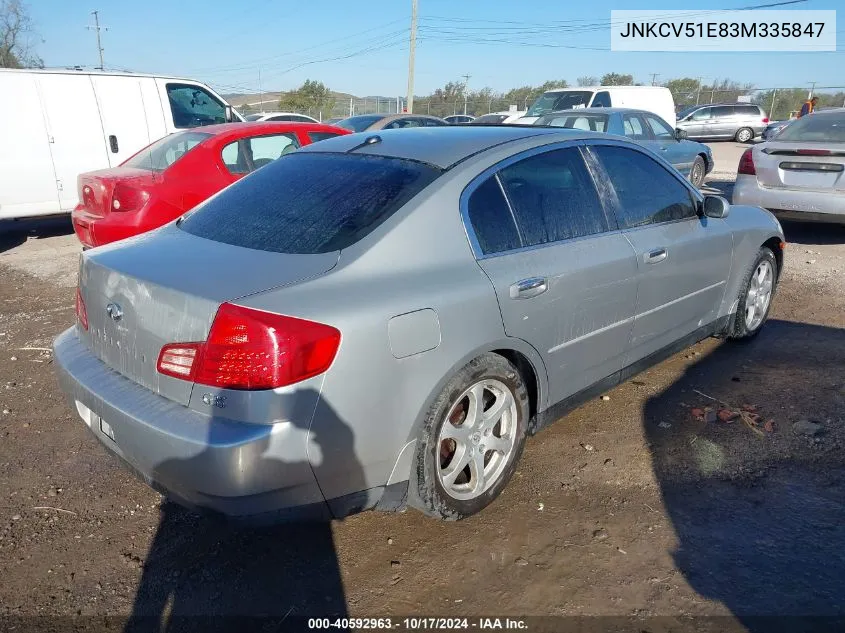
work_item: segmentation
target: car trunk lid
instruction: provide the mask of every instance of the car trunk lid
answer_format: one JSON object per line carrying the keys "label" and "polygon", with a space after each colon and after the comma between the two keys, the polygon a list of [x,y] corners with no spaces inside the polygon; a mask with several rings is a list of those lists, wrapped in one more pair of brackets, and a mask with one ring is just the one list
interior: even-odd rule
{"label": "car trunk lid", "polygon": [[113,209],[115,188],[119,186],[127,192],[146,193],[160,181],[161,175],[149,170],[126,167],[113,168],[83,173],[78,178],[78,191],[80,203],[87,213],[96,217],[106,217]]}
{"label": "car trunk lid", "polygon": [[813,143],[771,142],[760,149],[761,159],[756,162],[757,179],[762,186],[774,188],[803,189],[810,191],[833,192],[845,191],[845,146],[840,143]]}
{"label": "car trunk lid", "polygon": [[212,241],[191,235],[171,224],[158,231],[122,242],[120,247],[105,246],[83,254],[80,271],[80,291],[86,308],[89,325],[87,332],[80,328],[80,333],[93,353],[111,368],[133,381],[165,397],[185,405],[189,402],[193,383],[157,373],[156,365],[161,347],[167,343],[204,341],[220,304],[259,292],[321,275],[336,266],[338,252],[309,255],[291,255],[253,250]]}

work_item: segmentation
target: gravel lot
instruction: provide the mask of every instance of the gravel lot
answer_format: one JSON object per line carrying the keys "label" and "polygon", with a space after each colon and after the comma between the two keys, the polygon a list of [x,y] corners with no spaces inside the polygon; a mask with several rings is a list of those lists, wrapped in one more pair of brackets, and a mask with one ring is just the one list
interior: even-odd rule
{"label": "gravel lot", "polygon": [[[620,629],[641,631],[650,617],[648,630],[679,630],[690,616],[731,616],[695,623],[718,630],[773,630],[773,623],[758,616],[845,616],[845,426],[845,228],[787,225],[787,262],[769,324],[759,337],[745,346],[706,340],[608,393],[610,400],[590,402],[529,441],[519,471],[500,499],[483,514],[458,523],[437,523],[411,511],[400,514],[365,513],[334,524],[243,530],[193,515],[171,505],[115,465],[65,403],[54,380],[49,349],[52,338],[73,322],[73,292],[79,248],[65,221],[0,227],[0,579],[0,622],[59,630],[84,621],[119,630],[128,616],[156,631],[161,620],[182,623],[178,616],[215,616],[196,630],[211,630],[229,615],[267,615],[281,620],[306,615],[466,615],[625,616]],[[751,404],[773,430],[760,435],[741,421],[714,423],[696,419],[692,410],[713,404],[711,397],[738,407]],[[707,186],[727,194],[743,145],[714,143],[717,166]],[[547,630],[559,630],[576,620],[559,620]],[[86,616],[115,616],[107,622]]]}

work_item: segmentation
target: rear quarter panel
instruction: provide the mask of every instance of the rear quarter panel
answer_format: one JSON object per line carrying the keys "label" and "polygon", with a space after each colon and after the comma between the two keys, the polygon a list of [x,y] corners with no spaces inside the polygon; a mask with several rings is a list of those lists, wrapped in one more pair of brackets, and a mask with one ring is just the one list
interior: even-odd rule
{"label": "rear quarter panel", "polygon": [[[325,376],[320,403],[311,425],[312,443],[320,448],[309,456],[327,500],[361,490],[363,486],[372,488],[408,479],[414,452],[414,441],[431,404],[454,373],[478,354],[499,348],[515,349],[529,358],[542,382],[546,374],[537,352],[526,343],[506,337],[493,287],[473,258],[457,205],[461,191],[478,171],[475,167],[445,174],[364,240],[342,252],[337,267],[329,274],[298,285],[242,299],[238,303],[331,324],[343,333],[338,356]],[[391,341],[391,318],[427,309],[435,312],[440,344],[431,349],[433,319],[407,319],[402,325],[421,323],[419,353],[404,355],[413,336],[405,329],[403,358],[397,358],[397,341]],[[352,433],[332,433],[340,420]]]}
{"label": "rear quarter panel", "polygon": [[721,308],[718,316],[724,316],[735,312],[738,295],[746,274],[764,243],[773,238],[784,241],[784,235],[780,224],[773,214],[757,207],[739,205],[731,207],[729,216],[724,220],[734,233],[734,249],[732,266]]}

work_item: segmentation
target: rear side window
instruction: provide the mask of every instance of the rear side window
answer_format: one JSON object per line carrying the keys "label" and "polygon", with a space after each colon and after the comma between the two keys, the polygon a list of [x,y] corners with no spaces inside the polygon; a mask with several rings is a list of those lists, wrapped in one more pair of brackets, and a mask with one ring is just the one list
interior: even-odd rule
{"label": "rear side window", "polygon": [[692,197],[687,187],[661,165],[654,160],[640,152],[628,148],[613,146],[594,146],[592,150],[602,163],[616,192],[619,203],[618,220],[621,228],[627,228],[696,217],[696,211]]}
{"label": "rear side window", "polygon": [[277,158],[298,148],[300,144],[293,133],[271,135],[241,139],[228,144],[222,149],[222,159],[228,170],[234,174],[246,174],[265,166]]}
{"label": "rear side window", "polygon": [[714,118],[720,118],[731,117],[735,115],[735,108],[732,106],[718,106],[712,108]]}
{"label": "rear side window", "polygon": [[184,231],[203,238],[256,250],[295,254],[325,253],[346,248],[366,236],[440,175],[441,171],[434,167],[403,159],[332,153],[292,153],[237,182],[184,217],[179,225]]}
{"label": "rear side window", "polygon": [[212,136],[211,134],[196,132],[182,132],[169,135],[154,143],[126,161],[123,166],[160,172],[164,171],[188,152],[201,143]]}
{"label": "rear side window", "polygon": [[625,115],[623,118],[624,135],[633,140],[649,140],[650,137],[645,124],[640,116],[636,115]]}
{"label": "rear side window", "polygon": [[513,216],[496,177],[491,176],[473,192],[468,201],[468,212],[470,221],[480,248],[484,254],[491,254],[516,249],[522,245]]}
{"label": "rear side window", "polygon": [[506,167],[498,173],[518,223],[524,246],[532,246],[600,233],[608,230],[607,219],[592,180],[578,148],[566,148],[547,152],[530,157]]}
{"label": "rear side window", "polygon": [[750,106],[735,106],[736,113],[742,116],[747,117],[761,117],[763,116],[762,112],[758,106],[748,105]]}

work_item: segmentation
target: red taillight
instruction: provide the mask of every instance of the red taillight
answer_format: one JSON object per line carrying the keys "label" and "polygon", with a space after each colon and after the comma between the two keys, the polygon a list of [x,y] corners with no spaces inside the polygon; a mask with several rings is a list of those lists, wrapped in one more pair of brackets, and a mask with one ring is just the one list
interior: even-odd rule
{"label": "red taillight", "polygon": [[121,183],[116,183],[112,196],[111,211],[128,212],[135,211],[141,208],[146,204],[150,197],[148,192],[130,187]]}
{"label": "red taillight", "polygon": [[764,117],[762,120],[762,123],[767,124],[769,123],[769,119],[768,117]]}
{"label": "red taillight", "polygon": [[78,321],[84,330],[88,331],[89,325],[86,307],[79,288],[77,286],[75,304],[75,311]]}
{"label": "red taillight", "polygon": [[328,325],[224,303],[219,309],[212,324],[207,341],[200,343],[174,343],[163,346],[158,361],[158,371],[163,374],[215,387],[246,390],[269,389],[292,384],[323,373],[329,368],[335,357],[340,343],[340,331]]}
{"label": "red taillight", "polygon": [[737,173],[747,175],[756,175],[756,171],[752,154],[752,149],[750,148],[745,150],[740,159]]}

